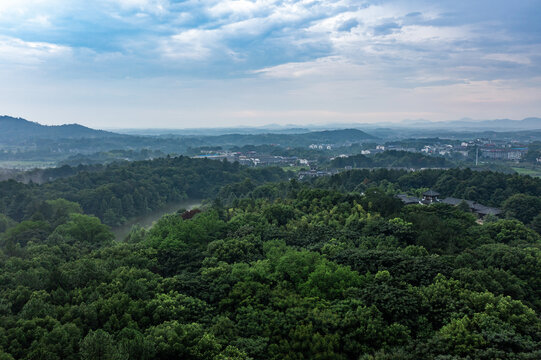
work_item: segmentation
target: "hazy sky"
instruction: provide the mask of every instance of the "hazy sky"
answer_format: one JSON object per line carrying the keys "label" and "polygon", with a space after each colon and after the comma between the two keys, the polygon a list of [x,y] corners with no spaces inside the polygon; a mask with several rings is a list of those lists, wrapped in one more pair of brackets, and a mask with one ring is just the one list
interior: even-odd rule
{"label": "hazy sky", "polygon": [[77,122],[91,127],[188,127],[345,122],[379,122],[421,118],[435,120],[469,117],[480,119],[541,116],[541,0],[370,1],[348,0],[303,1],[111,0],[0,0],[0,113],[49,124]]}

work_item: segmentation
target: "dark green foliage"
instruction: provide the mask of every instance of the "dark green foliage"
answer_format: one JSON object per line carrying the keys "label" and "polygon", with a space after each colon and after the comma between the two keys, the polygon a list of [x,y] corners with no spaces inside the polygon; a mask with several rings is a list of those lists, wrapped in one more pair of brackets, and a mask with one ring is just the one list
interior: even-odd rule
{"label": "dark green foliage", "polygon": [[450,167],[454,164],[442,157],[430,156],[419,153],[415,153],[403,151],[390,150],[370,156],[360,154],[347,157],[340,157],[336,158],[330,162],[332,167],[343,168],[346,166],[350,166],[354,168],[372,168],[385,167],[410,168]]}
{"label": "dark green foliage", "polygon": [[[114,243],[109,229],[98,218],[83,214],[77,204],[64,200],[22,203],[22,211],[28,219],[17,223],[7,219],[7,231],[0,234],[0,359],[210,359],[214,360],[241,359],[538,359],[541,355],[541,235],[517,220],[494,220],[480,225],[471,214],[445,204],[404,206],[380,187],[367,186],[364,195],[333,190],[338,180],[329,178],[329,186],[312,187],[293,181],[259,187],[254,185],[272,175],[254,172],[251,181],[224,176],[233,182],[217,194],[239,196],[227,202],[218,197],[204,211],[184,216],[185,212],[164,216],[149,231],[135,226],[124,243]],[[388,171],[368,176],[398,181],[438,181],[432,172],[418,175]],[[340,180],[358,178],[353,172]],[[226,168],[235,164],[220,164],[218,170]]]}
{"label": "dark green foliage", "polygon": [[[522,217],[522,212],[526,212],[524,220],[530,220],[540,212],[530,214],[531,210],[524,208],[519,209],[520,204],[538,206],[538,201],[541,196],[541,179],[528,176],[515,175],[484,171],[472,171],[471,169],[427,170],[410,172],[405,170],[390,170],[386,169],[370,170],[350,170],[330,177],[314,180],[317,187],[331,188],[342,191],[363,191],[371,187],[378,187],[395,194],[399,192],[413,192],[418,189],[432,189],[438,191],[442,197],[451,197],[475,201],[487,206],[502,207],[507,199],[516,196],[515,200],[509,199],[509,210],[518,210],[517,214]],[[534,196],[537,200],[532,199]]]}
{"label": "dark green foliage", "polygon": [[[152,210],[158,209],[169,203],[189,198],[203,198],[215,195],[221,186],[249,178],[253,184],[260,184],[269,181],[285,180],[289,174],[277,168],[250,169],[240,167],[238,163],[234,163],[178,157],[168,157],[151,161],[142,161],[127,163],[116,163],[94,171],[80,171],[76,175],[41,185],[26,185],[10,181],[0,182],[0,212],[17,221],[28,219],[39,211],[47,212],[51,206],[43,200],[62,198],[79,203],[85,213],[94,215],[108,225],[117,225],[122,223],[128,218],[144,214]],[[48,214],[42,214],[47,218]]]}
{"label": "dark green foliage", "polygon": [[530,224],[530,227],[538,233],[541,234],[541,213],[540,213],[533,218]]}
{"label": "dark green foliage", "polygon": [[522,194],[515,194],[510,197],[502,204],[502,208],[505,212],[507,216],[517,219],[526,224],[529,224],[534,218],[536,216],[541,213],[541,197]]}

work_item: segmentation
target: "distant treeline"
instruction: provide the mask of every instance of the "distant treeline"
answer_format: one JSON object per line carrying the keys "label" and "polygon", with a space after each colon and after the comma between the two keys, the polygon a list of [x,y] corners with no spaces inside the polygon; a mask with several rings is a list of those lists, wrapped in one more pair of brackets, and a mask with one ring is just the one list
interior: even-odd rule
{"label": "distant treeline", "polygon": [[201,137],[201,140],[211,141],[209,145],[229,145],[242,146],[248,144],[259,145],[274,144],[286,147],[290,147],[307,146],[311,144],[347,144],[363,142],[375,139],[375,137],[357,129],[344,129],[338,130],[317,131],[298,134],[277,134],[273,133],[265,134],[246,135],[242,134],[232,134],[209,137]]}
{"label": "distant treeline", "polygon": [[139,151],[118,149],[109,151],[98,152],[90,154],[79,154],[71,156],[59,163],[59,165],[68,165],[72,166],[100,164],[107,164],[116,161],[129,161],[148,160],[166,156],[166,154],[161,151],[156,151],[147,149],[143,149]]}
{"label": "distant treeline", "polygon": [[38,168],[26,171],[13,169],[0,169],[0,181],[15,180],[24,183],[33,183],[40,184],[65,177],[72,176],[81,171],[95,171],[103,169],[102,164],[96,164],[94,165],[82,165],[74,166],[64,165],[56,167],[40,169]]}
{"label": "distant treeline", "polygon": [[390,150],[370,156],[360,154],[347,157],[338,157],[331,161],[331,167],[342,168],[349,166],[356,168],[389,167],[420,168],[437,167],[450,167],[454,164],[442,157],[429,156],[419,153],[415,153],[403,151]]}
{"label": "distant treeline", "polygon": [[273,168],[250,169],[242,167],[237,163],[233,163],[199,159],[193,159],[181,156],[156,159],[157,160],[116,163],[104,167],[100,170],[90,171],[80,171],[72,176],[41,185],[33,184],[24,184],[13,181],[0,182],[0,212],[19,222],[49,209],[44,200],[62,198],[79,203],[86,214],[93,214],[109,225],[121,224],[128,218],[141,215],[153,210],[158,209],[166,204],[188,198],[205,198],[214,195],[220,187],[228,183],[240,181],[247,177],[258,183],[288,179],[288,174],[281,169]]}
{"label": "distant treeline", "polygon": [[462,140],[445,139],[437,137],[431,138],[413,138],[401,140],[394,141],[390,141],[385,143],[386,146],[400,146],[405,148],[409,148],[422,149],[425,145],[444,144],[450,144],[456,146],[461,144]]}

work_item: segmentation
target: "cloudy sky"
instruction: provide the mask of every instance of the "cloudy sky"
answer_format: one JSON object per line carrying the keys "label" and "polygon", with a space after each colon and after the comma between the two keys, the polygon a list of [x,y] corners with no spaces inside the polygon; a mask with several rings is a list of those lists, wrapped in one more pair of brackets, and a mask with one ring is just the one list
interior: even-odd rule
{"label": "cloudy sky", "polygon": [[0,0],[0,114],[19,116],[46,124],[79,123],[94,127],[167,127],[171,128],[279,124],[307,124],[400,121],[404,119],[450,120],[465,117],[479,119],[541,117],[541,0],[531,0],[377,1],[348,0],[302,1],[248,0]]}

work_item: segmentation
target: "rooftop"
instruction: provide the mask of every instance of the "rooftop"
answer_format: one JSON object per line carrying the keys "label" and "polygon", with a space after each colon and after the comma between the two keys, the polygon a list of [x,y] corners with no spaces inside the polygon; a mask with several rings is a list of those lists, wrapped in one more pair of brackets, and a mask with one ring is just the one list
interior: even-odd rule
{"label": "rooftop", "polygon": [[396,196],[405,204],[416,204],[420,202],[420,199],[416,198],[417,197],[412,197],[405,194],[400,194]]}
{"label": "rooftop", "polygon": [[432,190],[429,190],[425,192],[424,191],[423,196],[437,196],[441,195],[437,192]]}

